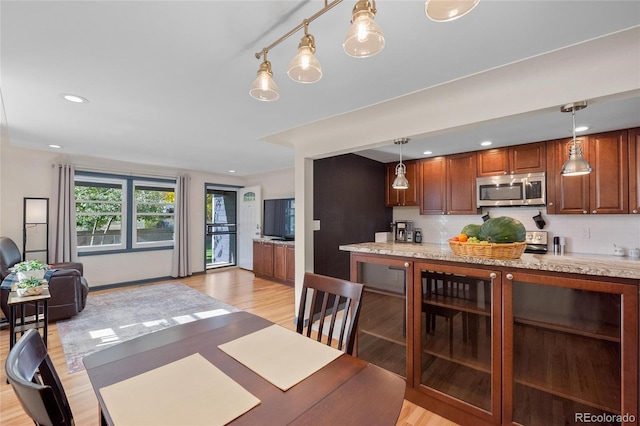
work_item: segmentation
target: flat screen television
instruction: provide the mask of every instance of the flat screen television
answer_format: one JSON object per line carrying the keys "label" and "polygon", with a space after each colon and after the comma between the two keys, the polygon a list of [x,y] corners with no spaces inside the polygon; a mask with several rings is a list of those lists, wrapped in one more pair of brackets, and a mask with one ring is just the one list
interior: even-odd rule
{"label": "flat screen television", "polygon": [[295,219],[295,198],[288,198],[286,199],[268,199],[264,200],[263,217],[263,235],[274,239],[287,240],[294,240],[295,235],[294,231]]}

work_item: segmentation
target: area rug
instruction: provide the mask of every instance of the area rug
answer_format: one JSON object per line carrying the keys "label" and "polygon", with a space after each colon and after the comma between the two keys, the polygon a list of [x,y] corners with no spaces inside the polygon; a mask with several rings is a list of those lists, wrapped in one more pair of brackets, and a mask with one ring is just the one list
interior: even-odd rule
{"label": "area rug", "polygon": [[68,320],[56,322],[69,373],[73,373],[84,370],[82,360],[84,356],[127,340],[173,326],[206,318],[238,311],[240,310],[180,283],[167,283],[105,293],[88,295],[85,309],[78,315]]}

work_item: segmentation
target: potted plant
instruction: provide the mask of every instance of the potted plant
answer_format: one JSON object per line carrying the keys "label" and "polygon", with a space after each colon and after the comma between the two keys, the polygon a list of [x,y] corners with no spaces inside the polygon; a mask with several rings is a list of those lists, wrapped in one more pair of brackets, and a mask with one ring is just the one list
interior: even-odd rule
{"label": "potted plant", "polygon": [[29,296],[33,296],[40,295],[47,284],[46,280],[34,277],[30,277],[25,279],[18,282],[16,290],[19,297]]}
{"label": "potted plant", "polygon": [[38,260],[27,260],[22,262],[18,263],[11,268],[10,267],[10,271],[16,273],[18,280],[22,281],[30,277],[34,277],[39,279],[43,279],[45,271],[49,269],[49,265],[46,264]]}

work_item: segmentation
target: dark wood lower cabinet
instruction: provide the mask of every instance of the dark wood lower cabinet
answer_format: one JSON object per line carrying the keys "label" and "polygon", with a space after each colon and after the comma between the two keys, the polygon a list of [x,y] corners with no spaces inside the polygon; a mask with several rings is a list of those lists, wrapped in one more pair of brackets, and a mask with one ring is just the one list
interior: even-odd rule
{"label": "dark wood lower cabinet", "polygon": [[253,241],[253,270],[255,275],[269,278],[273,278],[273,243],[262,241]]}
{"label": "dark wood lower cabinet", "polygon": [[597,277],[451,262],[433,261],[351,252],[352,280],[366,283],[358,334],[358,357],[361,350],[364,359],[402,375],[407,379],[406,398],[460,424],[569,425],[585,423],[587,418],[605,420],[596,424],[636,424],[638,417],[638,280]]}
{"label": "dark wood lower cabinet", "polygon": [[294,285],[295,279],[295,249],[294,245],[290,243],[268,242],[269,241],[256,240],[253,244],[253,270],[256,276],[272,279],[290,285]]}

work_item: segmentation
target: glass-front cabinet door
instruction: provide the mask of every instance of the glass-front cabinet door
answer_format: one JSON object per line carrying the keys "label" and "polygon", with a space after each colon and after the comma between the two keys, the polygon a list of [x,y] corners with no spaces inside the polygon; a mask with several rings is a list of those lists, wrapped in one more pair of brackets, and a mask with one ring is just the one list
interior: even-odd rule
{"label": "glass-front cabinet door", "polygon": [[407,299],[407,289],[411,288],[412,270],[412,262],[368,255],[351,253],[351,281],[365,284],[363,294],[357,331],[356,352],[357,357],[395,373],[403,377],[407,377],[408,342],[407,338],[413,328],[409,318]]}
{"label": "glass-front cabinet door", "polygon": [[503,416],[506,423],[529,425],[569,425],[590,423],[603,425],[637,424],[638,393],[637,389],[638,341],[637,329],[638,311],[638,288],[633,285],[514,272],[504,274],[504,343],[506,356],[504,362],[504,395]]}
{"label": "glass-front cabinet door", "polygon": [[[495,423],[500,420],[501,334],[500,322],[493,319],[501,317],[501,300],[500,271],[415,262],[414,267],[414,283],[421,283],[414,286],[413,292],[415,323],[420,325],[414,330],[415,354],[414,381],[422,392],[435,402],[442,401],[486,422]],[[464,422],[474,423],[473,416]]]}

